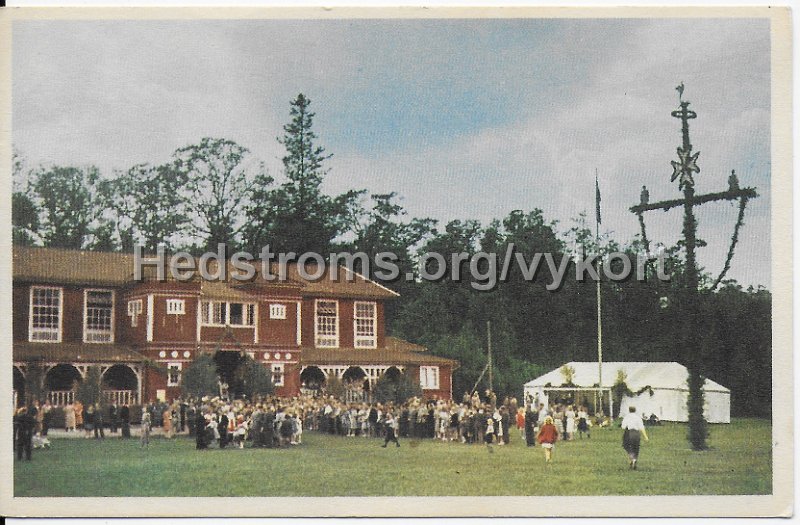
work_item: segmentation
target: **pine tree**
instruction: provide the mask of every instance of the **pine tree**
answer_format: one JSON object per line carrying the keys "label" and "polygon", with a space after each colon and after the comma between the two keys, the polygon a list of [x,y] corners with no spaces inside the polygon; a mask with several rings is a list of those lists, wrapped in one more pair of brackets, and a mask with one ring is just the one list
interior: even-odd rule
{"label": "pine tree", "polygon": [[248,225],[244,233],[246,246],[253,252],[259,252],[263,246],[269,245],[274,253],[292,251],[297,253],[312,252],[324,254],[330,251],[332,241],[347,231],[363,191],[352,190],[333,198],[322,192],[321,185],[327,172],[323,165],[332,155],[325,153],[325,149],[316,143],[317,136],[313,129],[314,113],[309,110],[310,100],[301,93],[291,103],[289,123],[284,126],[284,135],[276,140],[286,148],[286,153],[282,160],[287,181],[276,188],[271,188],[272,179],[265,175],[256,179],[250,205],[247,210]]}

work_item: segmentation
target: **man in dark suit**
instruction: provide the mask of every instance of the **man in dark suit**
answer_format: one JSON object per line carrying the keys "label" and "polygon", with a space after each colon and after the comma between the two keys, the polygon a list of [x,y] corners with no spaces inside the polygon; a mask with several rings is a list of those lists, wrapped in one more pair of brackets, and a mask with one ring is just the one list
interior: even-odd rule
{"label": "man in dark suit", "polygon": [[534,409],[533,403],[532,402],[528,404],[525,414],[525,437],[527,446],[535,446],[535,442],[536,438],[534,430],[537,424],[538,414]]}
{"label": "man in dark suit", "polygon": [[104,425],[103,410],[101,404],[95,404],[95,418],[94,435],[95,439],[104,439]]}
{"label": "man in dark suit", "polygon": [[186,429],[188,404],[183,400],[180,405],[180,426],[179,431],[183,434],[185,427]]}
{"label": "man in dark suit", "polygon": [[115,402],[112,402],[109,407],[109,413],[110,433],[116,433],[118,429],[119,423],[118,407]]}
{"label": "man in dark suit", "polygon": [[23,450],[27,460],[31,461],[33,435],[36,422],[31,408],[22,408],[15,417],[15,431],[17,455],[17,459],[21,460],[23,456]]}
{"label": "man in dark suit", "polygon": [[220,449],[224,449],[227,444],[228,438],[228,426],[229,420],[227,416],[223,411],[218,424],[219,440],[219,445]]}
{"label": "man in dark suit", "polygon": [[268,407],[266,412],[264,416],[263,423],[263,434],[262,441],[264,445],[269,448],[273,448],[274,444],[274,434],[275,414],[272,407]]}
{"label": "man in dark suit", "polygon": [[121,434],[123,438],[131,438],[130,429],[130,409],[128,405],[124,404],[119,411],[119,415],[121,422]]}
{"label": "man in dark suit", "polygon": [[207,423],[204,415],[202,410],[197,410],[194,425],[195,430],[196,446],[197,449],[206,449],[208,446],[206,427]]}

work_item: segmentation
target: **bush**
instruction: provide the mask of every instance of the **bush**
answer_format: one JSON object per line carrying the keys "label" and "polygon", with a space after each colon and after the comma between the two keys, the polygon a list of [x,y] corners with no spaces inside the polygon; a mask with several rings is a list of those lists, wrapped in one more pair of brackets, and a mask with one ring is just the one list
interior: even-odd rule
{"label": "bush", "polygon": [[200,397],[208,395],[217,395],[219,391],[219,385],[216,364],[212,356],[208,354],[202,354],[196,359],[183,371],[181,381],[181,388],[183,395],[188,396]]}
{"label": "bush", "polygon": [[267,396],[272,394],[274,390],[271,373],[266,367],[247,356],[237,369],[237,375],[241,378],[244,395],[249,399],[253,399],[257,396]]}
{"label": "bush", "polygon": [[102,373],[99,366],[90,366],[84,380],[80,382],[77,388],[76,397],[85,407],[91,405],[103,402],[102,379]]}
{"label": "bush", "polygon": [[406,373],[402,373],[395,380],[384,374],[377,379],[373,390],[374,396],[374,400],[381,403],[392,402],[399,405],[403,403],[412,397],[419,397],[423,394],[418,381],[416,381]]}

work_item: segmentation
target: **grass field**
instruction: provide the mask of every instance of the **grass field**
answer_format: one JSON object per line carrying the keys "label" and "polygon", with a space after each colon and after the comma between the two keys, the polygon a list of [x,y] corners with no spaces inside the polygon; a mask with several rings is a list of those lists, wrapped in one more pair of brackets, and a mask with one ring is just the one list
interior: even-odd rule
{"label": "grass field", "polygon": [[334,437],[306,431],[303,445],[289,449],[235,449],[195,451],[193,440],[183,437],[170,440],[155,438],[147,450],[140,449],[138,440],[107,439],[103,442],[81,439],[57,439],[50,450],[34,451],[33,462],[15,461],[14,476],[15,496],[326,496],[563,495],[771,494],[771,446],[769,421],[744,419],[725,425],[712,426],[708,452],[691,452],[685,439],[686,425],[669,424],[649,430],[651,441],[642,445],[639,470],[630,472],[621,444],[621,430],[595,430],[591,439],[557,444],[553,464],[545,466],[541,448],[527,448],[514,428],[511,444],[489,453],[485,446],[435,442],[431,440],[401,440],[401,448],[382,448],[378,439]]}

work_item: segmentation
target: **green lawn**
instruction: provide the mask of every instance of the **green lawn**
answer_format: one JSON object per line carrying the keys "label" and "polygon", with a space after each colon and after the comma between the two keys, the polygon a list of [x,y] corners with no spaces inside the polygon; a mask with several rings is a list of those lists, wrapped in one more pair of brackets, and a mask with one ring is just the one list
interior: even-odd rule
{"label": "green lawn", "polygon": [[387,496],[494,495],[607,495],[730,494],[771,494],[771,465],[770,422],[762,420],[739,419],[728,425],[711,425],[710,450],[700,453],[691,452],[685,439],[686,425],[669,424],[649,430],[651,441],[642,445],[639,471],[630,471],[621,444],[621,430],[595,430],[591,439],[557,444],[553,464],[545,466],[541,448],[526,448],[514,429],[511,446],[495,447],[492,454],[483,446],[401,439],[402,447],[382,449],[377,439],[332,437],[306,431],[303,445],[289,449],[236,449],[196,451],[192,440],[185,437],[170,440],[155,438],[147,450],[140,449],[138,441],[57,439],[50,450],[34,451],[33,462],[15,462],[14,474],[15,496]]}

